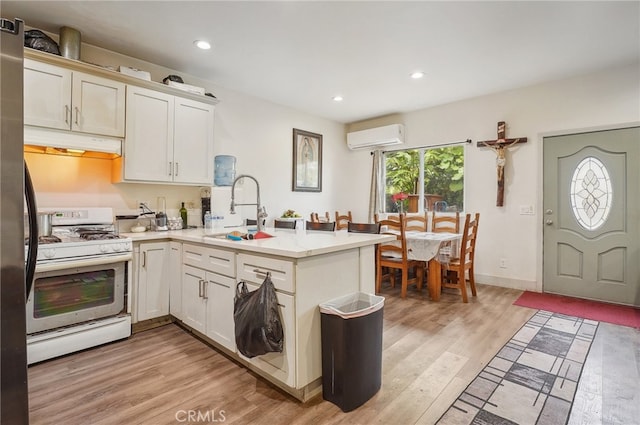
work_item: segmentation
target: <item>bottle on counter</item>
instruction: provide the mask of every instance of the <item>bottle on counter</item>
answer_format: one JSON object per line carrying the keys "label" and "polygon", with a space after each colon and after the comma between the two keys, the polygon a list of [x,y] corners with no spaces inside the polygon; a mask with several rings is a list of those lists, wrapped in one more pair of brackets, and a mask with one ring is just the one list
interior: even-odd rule
{"label": "bottle on counter", "polygon": [[204,230],[205,234],[212,233],[213,231],[213,221],[212,216],[210,211],[206,211],[205,215],[204,216]]}
{"label": "bottle on counter", "polygon": [[180,210],[180,214],[182,221],[182,229],[186,229],[188,228],[187,221],[187,215],[188,213],[186,208],[185,207],[185,203],[183,202],[182,201]]}

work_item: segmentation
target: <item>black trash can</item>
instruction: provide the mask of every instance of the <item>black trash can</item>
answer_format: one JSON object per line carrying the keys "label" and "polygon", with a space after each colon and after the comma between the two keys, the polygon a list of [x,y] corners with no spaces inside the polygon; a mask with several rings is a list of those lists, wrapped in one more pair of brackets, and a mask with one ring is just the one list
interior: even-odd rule
{"label": "black trash can", "polygon": [[358,292],[320,303],[321,321],[322,364],[323,398],[333,403],[346,412],[356,409],[377,393],[381,386],[383,313],[384,297]]}

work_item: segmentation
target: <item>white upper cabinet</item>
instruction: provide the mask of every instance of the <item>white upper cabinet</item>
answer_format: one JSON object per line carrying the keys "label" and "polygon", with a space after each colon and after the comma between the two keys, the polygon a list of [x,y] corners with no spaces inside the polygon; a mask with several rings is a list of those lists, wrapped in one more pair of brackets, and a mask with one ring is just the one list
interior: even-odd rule
{"label": "white upper cabinet", "polygon": [[175,106],[174,137],[173,147],[174,161],[174,181],[212,185],[213,180],[213,142],[214,120],[214,105],[202,103],[187,99],[175,97]]}
{"label": "white upper cabinet", "polygon": [[214,105],[199,102],[135,86],[127,86],[127,118],[124,154],[124,168],[122,178],[126,181],[139,181],[162,182],[202,185],[210,185],[213,180],[213,145]]}
{"label": "white upper cabinet", "polygon": [[124,180],[133,180],[165,182],[173,182],[173,141],[174,119],[174,96],[142,88],[127,85],[127,114],[126,132],[124,146]]}
{"label": "white upper cabinet", "polygon": [[24,123],[29,125],[94,134],[118,137],[123,137],[125,132],[125,84],[100,77],[28,59],[24,59]]}

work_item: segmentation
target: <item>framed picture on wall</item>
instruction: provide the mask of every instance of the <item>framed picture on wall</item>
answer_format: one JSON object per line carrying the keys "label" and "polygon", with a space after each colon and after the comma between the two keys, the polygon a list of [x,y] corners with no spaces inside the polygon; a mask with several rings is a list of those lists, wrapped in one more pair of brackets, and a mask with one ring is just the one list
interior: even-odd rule
{"label": "framed picture on wall", "polygon": [[293,129],[293,154],[292,187],[292,191],[311,192],[322,192],[322,135],[298,129]]}

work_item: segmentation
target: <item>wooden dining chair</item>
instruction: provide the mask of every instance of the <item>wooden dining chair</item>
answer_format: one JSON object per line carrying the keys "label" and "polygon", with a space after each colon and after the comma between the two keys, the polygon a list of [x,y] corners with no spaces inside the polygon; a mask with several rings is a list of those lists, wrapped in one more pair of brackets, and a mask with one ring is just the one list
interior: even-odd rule
{"label": "wooden dining chair", "polygon": [[275,219],[274,222],[274,228],[287,229],[295,229],[296,227],[297,220],[290,220],[292,221],[284,220],[279,220]]}
{"label": "wooden dining chair", "polygon": [[406,227],[405,231],[415,231],[426,232],[427,228],[428,220],[427,214],[426,212],[422,214],[405,214]]}
{"label": "wooden dining chair", "polygon": [[347,229],[348,225],[348,223],[352,221],[352,215],[351,211],[348,211],[346,215],[341,215],[337,210],[335,213],[336,230]]}
{"label": "wooden dining chair", "polygon": [[321,231],[331,231],[331,232],[335,231],[336,223],[334,222],[318,222],[306,221],[306,230]]}
{"label": "wooden dining chair", "polygon": [[432,213],[431,227],[431,231],[435,233],[447,232],[450,233],[460,233],[460,213],[456,211],[455,216],[451,215],[437,215],[434,210]]}
{"label": "wooden dining chair", "polygon": [[325,213],[324,217],[321,217],[318,213],[314,212],[312,212],[311,215],[311,222],[330,222],[330,217],[329,212],[325,212]]}
{"label": "wooden dining chair", "polygon": [[[386,234],[392,234],[396,236],[397,244],[383,243],[379,244],[376,254],[376,291],[378,294],[381,290],[383,275],[383,268],[390,269],[389,278],[392,286],[395,286],[395,278],[393,270],[401,270],[401,298],[406,298],[408,284],[415,283],[418,289],[421,289],[424,275],[425,261],[409,260],[407,254],[407,248],[405,236],[405,223],[403,215],[399,215],[399,221],[391,220],[381,220],[377,223],[381,225],[381,233]],[[415,277],[409,280],[409,271],[414,269]]]}
{"label": "wooden dining chair", "polygon": [[358,223],[348,222],[348,232],[355,233],[359,233],[380,234],[380,223]]}
{"label": "wooden dining chair", "polygon": [[399,220],[399,214],[385,214],[385,217],[383,218],[377,213],[375,213],[374,216],[374,222],[378,222],[383,219],[388,220],[400,221]]}
{"label": "wooden dining chair", "polygon": [[474,257],[480,213],[476,213],[472,219],[470,214],[466,214],[465,222],[462,234],[462,239],[460,243],[457,258],[450,258],[448,263],[442,262],[442,270],[450,273],[443,273],[444,278],[441,287],[460,289],[464,304],[468,302],[466,286],[466,275],[468,271],[470,288],[473,296],[477,296],[474,275]]}

